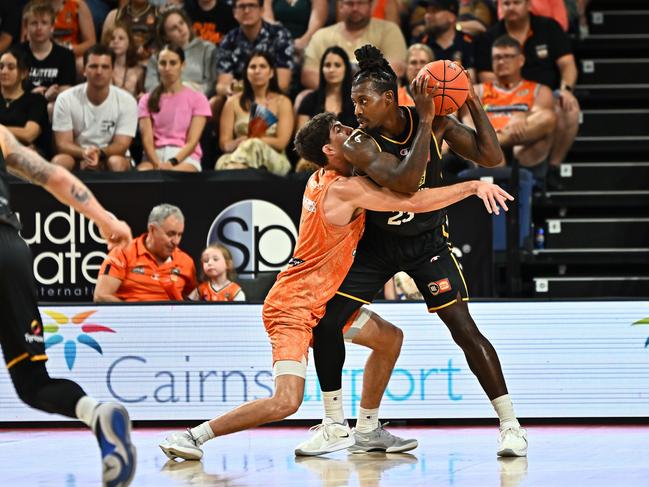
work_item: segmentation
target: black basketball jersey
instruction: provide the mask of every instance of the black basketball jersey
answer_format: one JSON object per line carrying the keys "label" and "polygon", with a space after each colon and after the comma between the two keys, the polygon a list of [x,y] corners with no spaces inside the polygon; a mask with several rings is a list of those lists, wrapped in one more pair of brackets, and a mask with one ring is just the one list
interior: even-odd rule
{"label": "black basketball jersey", "polygon": [[[404,236],[414,236],[430,231],[446,222],[446,210],[440,210],[427,213],[385,212],[367,211],[366,224],[371,224],[389,232]],[[404,132],[394,139],[381,134],[379,130],[362,131],[374,140],[383,152],[388,152],[403,160],[408,154],[414,141],[419,121],[419,116],[414,107],[403,107],[398,107],[405,112],[407,120]],[[429,188],[441,186],[442,175],[441,152],[433,133],[429,149],[429,160],[425,171],[419,183],[419,188]]]}
{"label": "black basketball jersey", "polygon": [[8,183],[6,181],[6,165],[4,155],[0,147],[0,224],[7,224],[19,230],[20,225],[15,215],[10,208]]}

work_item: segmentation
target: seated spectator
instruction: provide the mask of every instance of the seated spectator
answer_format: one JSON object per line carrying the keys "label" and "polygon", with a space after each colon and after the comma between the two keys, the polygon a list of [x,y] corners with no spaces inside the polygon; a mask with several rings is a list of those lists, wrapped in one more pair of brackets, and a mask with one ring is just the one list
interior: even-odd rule
{"label": "seated spectator", "polygon": [[271,23],[279,23],[288,29],[293,39],[296,52],[300,58],[306,46],[315,32],[324,26],[327,16],[327,0],[263,0],[263,16],[265,20]]}
{"label": "seated spectator", "polygon": [[4,52],[12,45],[18,42],[20,38],[21,24],[21,13],[24,2],[20,0],[17,2],[13,2],[6,1],[0,2],[0,52]]}
{"label": "seated spectator", "polygon": [[[214,44],[195,37],[191,29],[191,21],[185,12],[179,9],[171,9],[164,12],[160,17],[157,27],[157,39],[160,46],[169,45],[183,49],[186,62],[184,66],[182,82],[189,87],[205,95],[212,91],[216,75],[214,64]],[[150,91],[161,82],[158,71],[158,63],[156,57],[151,57],[147,65],[145,84],[146,91]]]}
{"label": "seated spectator", "polygon": [[366,44],[371,44],[381,50],[399,78],[405,73],[406,43],[398,25],[389,21],[371,18],[372,5],[370,0],[341,0],[341,12],[343,20],[331,26],[323,28],[314,34],[305,51],[301,79],[304,87],[310,89],[316,89],[319,78],[319,65],[325,50],[329,47],[342,44],[350,59],[355,66],[355,50]]}
{"label": "seated spectator", "polygon": [[52,6],[56,14],[54,26],[53,40],[58,43],[72,50],[76,58],[77,70],[80,74],[83,67],[83,55],[87,49],[96,44],[96,35],[92,15],[87,5],[84,0],[50,0]]}
{"label": "seated spectator", "polygon": [[398,105],[403,106],[415,106],[414,100],[411,93],[411,84],[422,68],[427,64],[433,61],[435,57],[431,48],[425,44],[417,43],[412,45],[408,48],[406,60],[406,76],[398,90]]}
{"label": "seated spectator", "polygon": [[132,35],[128,27],[122,24],[117,24],[112,28],[107,30],[102,40],[102,44],[112,49],[115,54],[115,62],[112,81],[114,85],[127,91],[137,98],[144,90],[144,69],[138,62],[136,48]]}
{"label": "seated spectator", "polygon": [[[493,69],[496,79],[476,86],[476,93],[479,97],[492,125],[496,132],[501,146],[505,149],[513,149],[513,154],[523,167],[530,169],[537,181],[537,185],[542,187],[556,121],[552,92],[547,86],[523,79],[521,71],[525,61],[520,44],[514,39],[505,35],[495,41],[492,48],[492,59]],[[463,121],[471,126],[471,117],[467,116]]]}
{"label": "seated spectator", "polygon": [[559,168],[570,148],[578,132],[580,107],[573,93],[577,78],[577,70],[569,38],[556,21],[549,18],[536,16],[530,13],[530,0],[502,0],[503,19],[476,39],[476,68],[481,82],[493,81],[495,76],[491,69],[491,47],[495,39],[507,33],[522,45],[525,62],[522,69],[522,78],[544,84],[554,90],[557,121],[549,161],[548,185],[552,188],[557,187],[560,180]]}
{"label": "seated spectator", "polygon": [[148,219],[147,232],[135,239],[124,248],[116,247],[108,254],[100,269],[94,293],[94,302],[110,302],[127,301],[132,302],[155,301],[182,301],[196,288],[196,272],[193,259],[179,248],[185,225],[184,216],[178,207],[167,204],[162,204],[153,208]]}
{"label": "seated spectator", "polygon": [[151,3],[147,0],[128,0],[124,3],[120,2],[121,6],[117,9],[111,10],[104,21],[102,32],[102,38],[118,23],[122,24],[129,28],[133,35],[134,42],[138,57],[138,61],[145,66],[153,52],[153,48],[155,41],[155,31],[156,21],[159,14],[158,9]]}
{"label": "seated spectator", "polygon": [[[459,31],[474,37],[484,32],[497,21],[497,13],[495,4],[495,0],[459,0],[459,14],[455,28]],[[423,35],[426,29],[425,14],[429,3],[425,0],[413,7],[409,17],[410,33],[410,37],[413,41]]]}
{"label": "seated spectator", "polygon": [[297,120],[296,130],[300,128],[310,119],[318,113],[329,112],[336,114],[339,121],[345,125],[354,127],[358,125],[354,111],[354,106],[351,99],[352,69],[350,61],[345,51],[336,45],[326,49],[320,64],[320,77],[318,88],[304,96],[297,111],[298,115]]}
{"label": "seated spectator", "polygon": [[[528,0],[530,3],[530,11],[533,15],[548,17],[554,19],[561,27],[564,31],[568,31],[568,15],[565,0]],[[498,13],[498,18],[503,19],[503,11],[502,4],[499,4]]]}
{"label": "seated spectator", "polygon": [[225,245],[217,244],[210,244],[203,252],[201,256],[202,274],[202,281],[194,292],[189,296],[191,300],[212,302],[245,301],[246,299],[245,294],[241,288],[235,281],[237,277],[231,253]]}
{"label": "seated spectator", "polygon": [[[285,153],[294,128],[294,114],[291,100],[281,92],[277,82],[276,70],[270,55],[263,51],[254,51],[247,64],[246,76],[242,93],[229,97],[224,107],[220,122],[220,146],[224,154],[218,159],[215,169],[265,168],[273,174],[286,175],[292,167]],[[257,133],[257,122],[265,123],[262,127],[264,133]],[[253,105],[255,109],[255,125],[250,124]],[[274,119],[273,123],[269,123],[268,119]]]}
{"label": "seated spectator", "polygon": [[33,87],[31,92],[43,95],[48,103],[48,111],[51,115],[54,102],[60,93],[75,84],[76,77],[75,58],[73,52],[51,41],[51,37],[54,29],[55,12],[51,5],[38,0],[32,0],[25,8],[24,13],[27,41],[20,46],[28,56],[28,62],[30,66],[29,79],[30,83]]}
{"label": "seated spectator", "polygon": [[[351,98],[352,67],[346,52],[338,46],[332,46],[327,49],[321,61],[320,70],[320,80],[317,88],[304,96],[299,104],[296,126],[296,130],[300,128],[310,119],[317,114],[325,111],[337,114],[337,119],[345,125],[354,127],[358,125],[354,111],[354,107]],[[296,165],[295,172],[314,172],[319,169],[319,165],[301,158]]]}
{"label": "seated spectator", "polygon": [[218,73],[216,88],[216,94],[221,97],[232,96],[237,86],[241,86],[246,74],[246,66],[252,52],[262,50],[268,52],[275,61],[277,72],[277,84],[282,92],[287,93],[291,82],[291,73],[295,66],[294,60],[295,48],[290,33],[285,27],[264,21],[262,17],[262,0],[235,0],[233,6],[233,14],[239,25],[225,36],[216,53],[216,69]]}
{"label": "seated spectator", "polygon": [[224,0],[188,0],[185,4],[185,9],[192,22],[192,28],[196,36],[218,46],[228,32],[237,27],[237,23],[233,15],[231,2]]}
{"label": "seated spectator", "polygon": [[429,46],[433,51],[435,59],[447,59],[458,62],[470,73],[471,77],[475,82],[474,59],[474,49],[472,37],[456,29],[459,5],[458,0],[420,0],[420,4],[426,5],[425,22],[425,30],[415,41]]}
{"label": "seated spectator", "polygon": [[131,94],[112,85],[113,64],[115,56],[111,49],[100,44],[92,47],[84,54],[84,73],[88,82],[69,88],[57,98],[54,109],[53,120],[53,130],[57,154],[51,161],[69,169],[123,171],[131,169],[131,161],[128,149],[136,132],[137,120],[137,103]]}
{"label": "seated spectator", "polygon": [[177,46],[165,45],[158,55],[157,70],[160,74],[160,84],[139,100],[139,126],[145,155],[143,161],[138,166],[138,170],[160,169],[187,172],[200,172],[202,152],[199,141],[207,119],[211,114],[209,103],[206,97],[201,93],[185,86],[182,82],[182,75],[186,65],[183,49]]}
{"label": "seated spectator", "polygon": [[0,56],[0,124],[4,125],[21,143],[37,150],[46,157],[51,157],[51,132],[46,100],[40,95],[24,91],[24,87],[29,71],[27,56],[18,46],[14,46]]}

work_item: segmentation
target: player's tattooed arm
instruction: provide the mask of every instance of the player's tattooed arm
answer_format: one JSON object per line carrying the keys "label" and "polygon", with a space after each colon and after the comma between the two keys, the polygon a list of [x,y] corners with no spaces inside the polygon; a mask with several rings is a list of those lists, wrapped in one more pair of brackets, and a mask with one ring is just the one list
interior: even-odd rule
{"label": "player's tattooed arm", "polygon": [[485,167],[493,167],[499,165],[503,159],[503,154],[495,132],[489,120],[478,99],[468,99],[466,103],[475,126],[475,130],[457,120],[455,117],[450,116],[437,118],[433,125],[436,133],[442,132],[442,136],[452,150],[463,157]]}
{"label": "player's tattooed arm", "polygon": [[392,154],[381,151],[375,141],[369,136],[361,131],[355,131],[343,145],[344,154],[347,160],[357,169],[366,174],[379,185],[398,192],[411,193],[418,191],[419,183],[428,163],[428,147],[430,143],[430,126],[424,127],[420,126],[416,139],[409,154],[402,161]]}
{"label": "player's tattooed arm", "polygon": [[0,127],[0,142],[5,158],[7,169],[10,173],[20,178],[41,186],[45,186],[50,180],[54,171],[53,166],[44,160],[34,152],[22,146],[8,130],[4,127]]}

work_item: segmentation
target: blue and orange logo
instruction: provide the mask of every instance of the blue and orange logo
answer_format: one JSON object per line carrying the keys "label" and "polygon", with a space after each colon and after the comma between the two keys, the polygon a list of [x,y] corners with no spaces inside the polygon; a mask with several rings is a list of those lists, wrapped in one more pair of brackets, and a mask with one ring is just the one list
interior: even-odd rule
{"label": "blue and orange logo", "polygon": [[[112,329],[102,325],[90,323],[86,323],[87,319],[98,311],[92,310],[79,313],[69,318],[64,314],[56,311],[44,310],[44,313],[52,319],[54,323],[45,324],[43,328],[46,333],[53,334],[45,342],[45,350],[64,342],[64,355],[68,369],[73,370],[77,355],[77,342],[91,348],[103,356],[103,350],[99,343],[92,337],[88,334],[100,332],[117,333]],[[71,332],[77,336],[74,338],[65,338],[71,336]]]}
{"label": "blue and orange logo", "polygon": [[[649,317],[642,319],[633,323],[633,325],[649,325]],[[644,348],[645,346],[645,348],[649,347],[649,337],[648,337],[645,342]]]}

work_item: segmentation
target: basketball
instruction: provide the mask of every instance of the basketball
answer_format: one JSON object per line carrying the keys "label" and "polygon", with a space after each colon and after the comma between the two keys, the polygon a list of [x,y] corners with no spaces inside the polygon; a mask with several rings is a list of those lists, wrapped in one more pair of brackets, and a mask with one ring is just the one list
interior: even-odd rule
{"label": "basketball", "polygon": [[468,80],[463,68],[460,64],[449,60],[439,60],[426,64],[420,71],[417,76],[427,75],[430,77],[428,83],[429,89],[432,90],[438,82],[440,85],[434,97],[435,109],[435,115],[449,115],[457,111],[464,103],[468,94]]}

